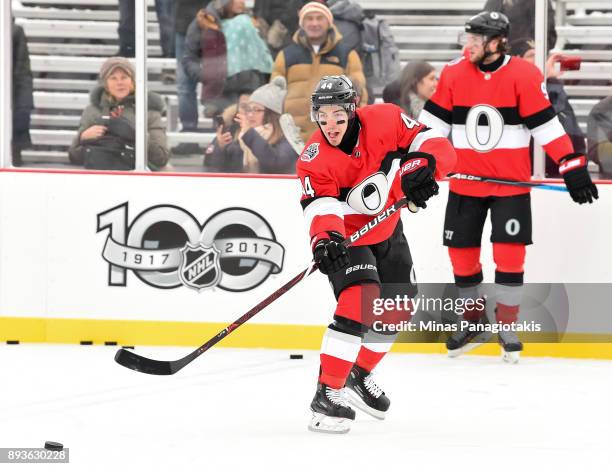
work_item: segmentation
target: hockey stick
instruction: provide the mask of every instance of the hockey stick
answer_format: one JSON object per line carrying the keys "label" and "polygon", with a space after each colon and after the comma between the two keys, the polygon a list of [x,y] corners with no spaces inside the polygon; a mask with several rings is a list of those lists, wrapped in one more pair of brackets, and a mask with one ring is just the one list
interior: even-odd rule
{"label": "hockey stick", "polygon": [[[184,357],[174,361],[161,361],[148,358],[139,355],[126,349],[119,349],[115,356],[115,361],[123,366],[139,372],[156,375],[171,375],[180,370],[243,324],[318,269],[316,263],[312,262],[308,267],[248,311],[212,338],[195,350]],[[360,239],[390,216],[407,204],[411,212],[415,213],[419,209],[412,203],[402,198],[381,213],[375,218],[344,240],[343,244],[348,247]]]}
{"label": "hockey stick", "polygon": [[486,182],[522,187],[528,187],[532,188],[564,192],[568,192],[567,187],[546,184],[521,181],[508,180],[482,176],[477,176],[458,173],[450,173],[447,177],[457,179],[481,182]]}

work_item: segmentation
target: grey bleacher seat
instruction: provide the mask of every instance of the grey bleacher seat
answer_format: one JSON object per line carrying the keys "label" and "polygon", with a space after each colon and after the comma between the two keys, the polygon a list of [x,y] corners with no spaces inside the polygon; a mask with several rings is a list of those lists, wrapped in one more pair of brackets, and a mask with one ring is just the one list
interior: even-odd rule
{"label": "grey bleacher seat", "polygon": [[480,0],[356,0],[364,9],[372,11],[398,10],[403,11],[411,10],[416,11],[442,10],[461,11],[469,11],[476,12],[482,10],[483,2]]}
{"label": "grey bleacher seat", "polygon": [[[40,55],[31,55],[30,58],[31,67],[33,72],[81,73],[94,74],[99,73],[100,67],[107,57],[86,57],[62,56]],[[147,67],[149,71],[160,71],[163,69],[176,69],[176,60],[169,58],[147,58]]]}
{"label": "grey bleacher seat", "polygon": [[[44,37],[49,38],[71,38],[94,39],[117,39],[118,22],[108,21],[83,21],[53,20],[22,18],[17,18],[16,23],[22,26],[28,38]],[[148,23],[147,34],[148,39],[159,40],[159,27],[157,23]]]}

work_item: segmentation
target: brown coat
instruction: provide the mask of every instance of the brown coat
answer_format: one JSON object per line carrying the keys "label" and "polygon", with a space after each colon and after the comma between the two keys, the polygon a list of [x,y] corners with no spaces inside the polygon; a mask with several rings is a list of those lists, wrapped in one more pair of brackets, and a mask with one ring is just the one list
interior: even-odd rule
{"label": "brown coat", "polygon": [[325,42],[321,47],[318,53],[315,53],[308,41],[303,30],[298,29],[293,37],[293,43],[280,51],[276,58],[271,77],[271,81],[275,76],[282,75],[287,79],[287,93],[284,104],[284,111],[290,114],[301,130],[302,139],[306,142],[317,127],[310,119],[310,101],[311,95],[320,79],[326,75],[338,75],[345,74],[350,78],[361,93],[361,102],[367,103],[366,80],[363,71],[361,61],[356,51],[348,49],[341,41],[342,37],[336,28],[332,27]]}

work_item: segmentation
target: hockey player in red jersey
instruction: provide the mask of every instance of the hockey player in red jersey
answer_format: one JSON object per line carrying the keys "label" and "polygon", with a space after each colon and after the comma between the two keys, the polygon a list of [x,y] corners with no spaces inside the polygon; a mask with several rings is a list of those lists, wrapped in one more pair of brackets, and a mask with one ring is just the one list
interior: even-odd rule
{"label": "hockey player in red jersey", "polygon": [[[457,156],[456,173],[522,181],[529,181],[531,174],[529,143],[532,136],[558,164],[572,199],[580,204],[598,199],[597,190],[588,173],[586,156],[575,152],[549,101],[543,77],[538,68],[523,59],[504,54],[509,27],[508,19],[499,12],[481,12],[466,22],[464,55],[448,64],[442,71],[437,89],[425,106],[419,117],[422,123],[447,135],[451,133]],[[528,188],[456,179],[452,179],[446,212],[443,239],[448,249],[457,287],[462,297],[480,297],[478,287],[483,278],[480,260],[480,250],[483,227],[487,212],[491,211],[493,254],[496,267],[496,322],[511,324],[517,321],[523,286],[525,246],[531,244],[531,219],[530,194]],[[475,332],[459,330],[448,339],[447,346],[450,356],[455,356],[478,345],[489,337]],[[516,362],[523,346],[514,332],[500,332],[498,338],[505,361]],[[464,314],[463,319],[473,322],[485,321],[485,308],[475,308]]]}
{"label": "hockey player in red jersey", "polygon": [[349,402],[376,418],[383,419],[391,402],[372,378],[372,371],[391,347],[394,338],[375,333],[367,324],[367,298],[393,297],[397,294],[416,295],[416,284],[411,278],[412,260],[398,211],[349,248],[343,247],[342,241],[385,209],[404,196],[418,206],[424,208],[428,199],[438,193],[437,179],[445,176],[455,163],[456,157],[453,148],[441,134],[405,115],[399,107],[391,104],[379,104],[356,109],[356,92],[347,76],[327,76],[320,81],[312,96],[311,117],[319,126],[306,145],[297,164],[297,172],[302,188],[301,202],[309,232],[314,259],[322,273],[328,275],[337,300],[333,321],[328,327],[322,343],[317,391],[311,405],[313,415],[309,430],[342,433],[348,431],[356,415]]}

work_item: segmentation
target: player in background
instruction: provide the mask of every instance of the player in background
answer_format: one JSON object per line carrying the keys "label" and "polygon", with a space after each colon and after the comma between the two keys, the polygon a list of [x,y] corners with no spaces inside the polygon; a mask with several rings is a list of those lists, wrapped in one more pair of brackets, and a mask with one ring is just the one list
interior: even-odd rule
{"label": "player in background", "polygon": [[[509,29],[508,19],[502,13],[485,11],[469,19],[465,26],[464,55],[446,65],[441,74],[437,89],[425,106],[419,117],[421,123],[451,136],[457,155],[456,173],[525,181],[529,181],[531,176],[529,148],[530,136],[556,161],[572,199],[580,205],[598,198],[597,190],[587,171],[587,160],[583,154],[575,153],[570,139],[561,125],[548,98],[543,77],[538,68],[525,60],[506,54],[506,40]],[[483,279],[480,257],[480,250],[483,227],[487,212],[491,211],[493,253],[495,265],[496,303],[496,321],[507,325],[517,321],[523,289],[525,246],[531,244],[532,225],[529,189],[460,179],[451,179],[442,241],[448,249],[460,297],[475,298],[481,297],[478,288]],[[450,356],[456,356],[484,342],[488,338],[473,332],[459,330],[450,337],[446,344]],[[498,336],[504,360],[516,362],[523,347],[515,332],[501,332]],[[463,314],[463,319],[474,322],[484,321],[485,308],[475,308]]]}
{"label": "player in background", "polygon": [[349,402],[376,418],[383,419],[390,404],[389,399],[372,378],[372,372],[391,347],[394,338],[377,333],[368,327],[368,306],[373,298],[416,294],[416,283],[412,277],[412,259],[398,210],[348,249],[341,242],[403,196],[424,209],[428,199],[439,192],[435,179],[444,177],[454,165],[456,158],[452,145],[439,133],[406,116],[398,106],[391,104],[378,104],[356,109],[356,92],[350,80],[343,75],[322,77],[311,98],[311,118],[319,127],[309,140],[297,164],[297,172],[302,188],[301,203],[309,233],[314,259],[322,273],[328,275],[337,303],[332,322],[327,329],[322,342],[317,390],[311,404],[313,415],[309,430],[343,433],[348,431],[356,415]]}

